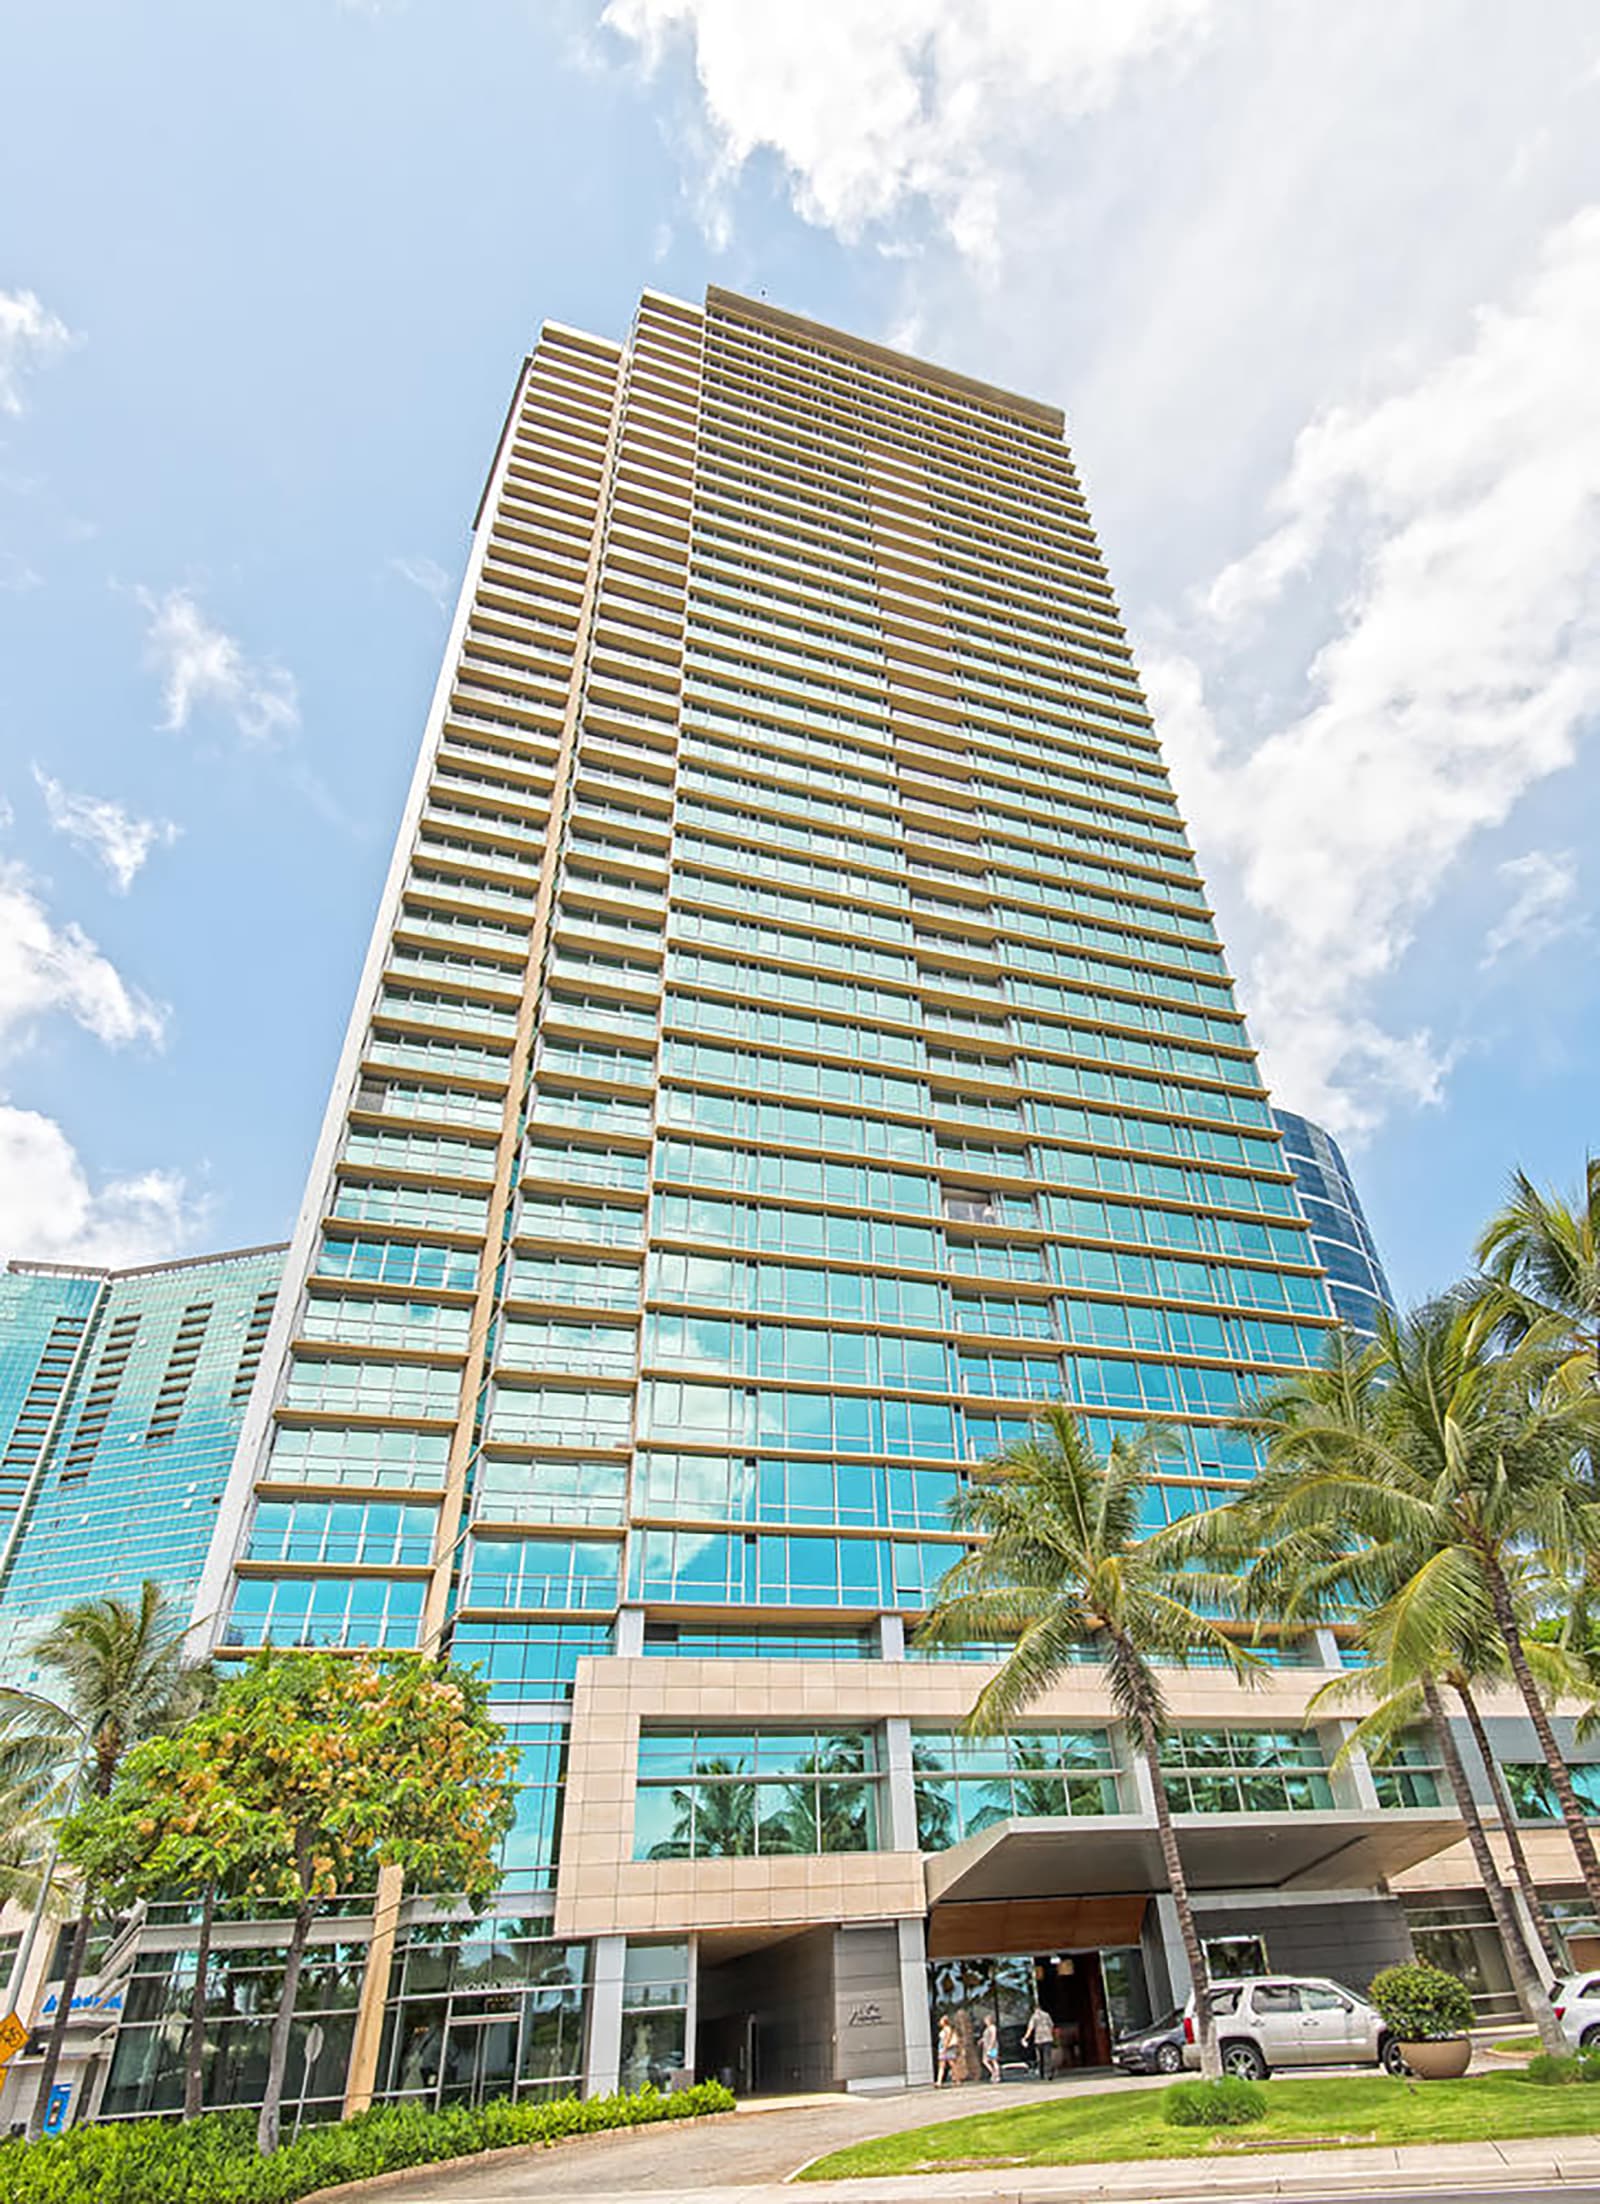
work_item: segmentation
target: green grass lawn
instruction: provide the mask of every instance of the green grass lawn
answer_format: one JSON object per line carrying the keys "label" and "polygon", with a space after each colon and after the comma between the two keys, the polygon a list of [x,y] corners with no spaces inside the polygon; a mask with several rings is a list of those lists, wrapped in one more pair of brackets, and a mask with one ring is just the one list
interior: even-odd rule
{"label": "green grass lawn", "polygon": [[985,2112],[887,2136],[836,2152],[806,2169],[805,2180],[909,2174],[972,2165],[1060,2164],[1150,2158],[1217,2157],[1270,2149],[1457,2142],[1590,2133],[1600,2130],[1600,2086],[1536,2087],[1512,2071],[1417,2085],[1379,2075],[1332,2079],[1274,2079],[1268,2082],[1269,2117],[1254,2126],[1215,2133],[1166,2125],[1160,2090],[1108,2090],[1090,2095]]}

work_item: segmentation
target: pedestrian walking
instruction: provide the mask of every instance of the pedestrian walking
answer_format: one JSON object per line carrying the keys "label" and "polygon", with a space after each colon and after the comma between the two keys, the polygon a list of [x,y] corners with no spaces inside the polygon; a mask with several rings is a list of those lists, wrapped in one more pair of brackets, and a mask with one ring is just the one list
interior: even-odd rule
{"label": "pedestrian walking", "polygon": [[1022,2038],[1023,2044],[1033,2049],[1038,2077],[1041,2081],[1048,2080],[1053,2075],[1055,2026],[1051,2016],[1041,2003],[1036,2003]]}
{"label": "pedestrian walking", "polygon": [[980,2053],[986,2078],[989,2082],[997,2084],[1001,2081],[1001,2069],[998,2026],[992,2014],[984,2023],[980,2041]]}
{"label": "pedestrian walking", "polygon": [[953,2086],[958,2080],[956,2069],[960,2050],[959,2039],[949,2014],[945,2012],[940,2019],[937,2052],[937,2087]]}

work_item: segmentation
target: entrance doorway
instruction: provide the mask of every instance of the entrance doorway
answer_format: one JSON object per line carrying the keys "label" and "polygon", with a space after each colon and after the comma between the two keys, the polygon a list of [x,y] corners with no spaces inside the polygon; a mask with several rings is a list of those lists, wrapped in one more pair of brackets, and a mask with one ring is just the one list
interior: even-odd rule
{"label": "entrance doorway", "polygon": [[1093,1952],[1046,1956],[1032,1962],[1039,2004],[1049,2013],[1055,2028],[1053,2051],[1056,2072],[1110,2065],[1111,2039],[1107,2017],[1100,1954]]}
{"label": "entrance doorway", "polygon": [[506,2017],[476,2017],[466,2020],[452,2019],[446,2024],[437,2101],[479,2104],[488,2099],[513,2095],[517,2078],[518,2018],[515,2012]]}
{"label": "entrance doorway", "polygon": [[929,1966],[930,1995],[935,2033],[941,2016],[948,2013],[958,2038],[957,2080],[982,2079],[981,2040],[985,2024],[992,2016],[997,2026],[1003,2079],[1020,2079],[1036,2070],[1035,2054],[1023,2040],[1034,2005],[1041,2005],[1055,2025],[1051,2071],[1063,2072],[1110,2065],[1111,2031],[1101,1953],[1092,1950],[1042,1955],[949,1959]]}

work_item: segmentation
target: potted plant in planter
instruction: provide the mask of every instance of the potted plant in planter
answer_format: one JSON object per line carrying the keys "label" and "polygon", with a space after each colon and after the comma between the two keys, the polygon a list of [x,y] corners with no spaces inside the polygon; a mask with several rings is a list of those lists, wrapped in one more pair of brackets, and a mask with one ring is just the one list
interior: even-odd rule
{"label": "potted plant in planter", "polygon": [[1474,2015],[1470,1992],[1457,1976],[1423,1963],[1407,1963],[1384,1969],[1373,1978],[1369,1994],[1399,2048],[1406,2067],[1420,2079],[1453,2079],[1466,2073],[1471,2058],[1469,2031]]}

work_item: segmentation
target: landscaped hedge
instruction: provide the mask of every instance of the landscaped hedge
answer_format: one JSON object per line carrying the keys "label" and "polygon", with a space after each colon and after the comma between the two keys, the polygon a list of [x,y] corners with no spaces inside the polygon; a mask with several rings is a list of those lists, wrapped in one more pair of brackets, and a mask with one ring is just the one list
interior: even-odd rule
{"label": "landscaped hedge", "polygon": [[381,2105],[348,2121],[307,2129],[266,2159],[256,2152],[254,2113],[219,2113],[187,2125],[154,2121],[121,2121],[75,2129],[56,2141],[0,2143],[0,2196],[6,2204],[290,2204],[316,2190],[398,2169],[516,2145],[541,2145],[575,2135],[734,2109],[733,2095],[718,2084],[706,2083],[669,2096],[648,2087],[637,2094],[540,2102],[501,2101],[434,2111],[407,2104]]}

